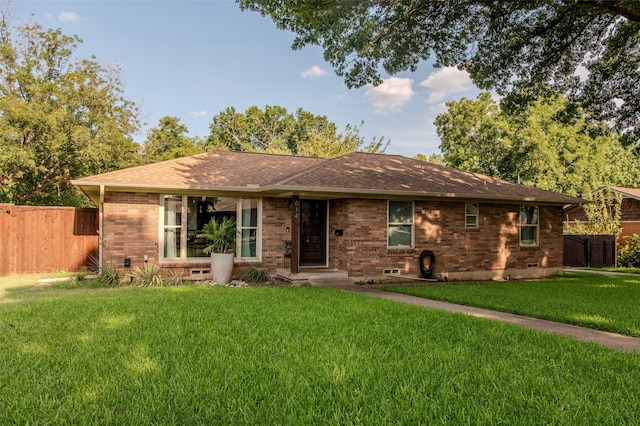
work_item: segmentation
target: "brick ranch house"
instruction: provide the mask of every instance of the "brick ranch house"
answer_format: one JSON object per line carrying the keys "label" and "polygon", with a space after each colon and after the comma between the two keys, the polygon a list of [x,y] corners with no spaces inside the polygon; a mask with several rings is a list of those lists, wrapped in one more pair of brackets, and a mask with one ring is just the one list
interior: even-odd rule
{"label": "brick ranch house", "polygon": [[197,238],[198,231],[212,218],[231,216],[237,220],[238,236],[236,270],[251,262],[262,264],[271,274],[283,270],[293,275],[311,268],[346,271],[349,277],[378,278],[386,274],[418,276],[420,272],[419,258],[424,249],[435,254],[435,274],[448,279],[492,279],[542,277],[563,272],[563,205],[580,202],[584,200],[395,155],[353,153],[331,159],[223,151],[215,151],[183,158],[86,177],[72,182],[99,207],[100,257],[124,268],[124,259],[128,258],[132,267],[143,265],[145,261],[159,264],[163,271],[180,270],[188,277],[206,276],[210,269],[210,260],[203,252],[204,242]]}
{"label": "brick ranch house", "polygon": [[[596,192],[608,191],[613,195],[619,196],[621,200],[620,209],[620,226],[621,230],[620,239],[621,244],[626,244],[625,241],[630,237],[636,234],[640,235],[640,188],[613,187],[609,189],[603,188],[593,191]],[[565,219],[567,225],[574,224],[578,221],[584,222],[588,221],[586,214],[582,207],[582,204],[568,206],[565,210]]]}

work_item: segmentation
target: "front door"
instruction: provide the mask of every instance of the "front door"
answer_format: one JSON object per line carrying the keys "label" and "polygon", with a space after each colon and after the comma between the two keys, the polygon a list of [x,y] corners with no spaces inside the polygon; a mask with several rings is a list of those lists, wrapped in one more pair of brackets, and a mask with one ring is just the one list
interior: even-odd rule
{"label": "front door", "polygon": [[300,229],[300,266],[326,266],[327,223],[327,204],[326,200],[301,200]]}

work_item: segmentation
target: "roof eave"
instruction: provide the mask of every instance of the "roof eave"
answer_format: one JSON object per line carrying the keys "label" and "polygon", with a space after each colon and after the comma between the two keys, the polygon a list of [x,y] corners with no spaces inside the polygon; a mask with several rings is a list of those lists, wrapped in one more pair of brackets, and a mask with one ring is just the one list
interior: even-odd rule
{"label": "roof eave", "polygon": [[96,202],[100,186],[104,184],[105,190],[125,192],[179,193],[186,194],[195,193],[202,194],[206,193],[213,194],[219,193],[231,196],[254,195],[272,196],[280,198],[296,195],[304,197],[349,198],[356,196],[366,198],[394,197],[412,199],[449,199],[472,200],[497,203],[502,202],[518,202],[562,205],[582,203],[588,200],[571,197],[560,200],[555,200],[543,197],[506,196],[487,194],[444,192],[435,192],[400,190],[386,190],[382,191],[378,189],[310,187],[300,186],[276,185],[263,186],[251,184],[244,186],[176,185],[157,184],[89,181],[81,180],[70,181],[92,200]]}
{"label": "roof eave", "polygon": [[387,190],[371,189],[336,188],[316,187],[269,186],[265,186],[261,192],[264,194],[272,194],[276,196],[283,196],[293,194],[302,196],[309,195],[313,195],[317,196],[320,194],[336,198],[348,198],[355,195],[367,198],[377,198],[389,196],[404,198],[437,199],[448,198],[448,199],[473,200],[489,202],[515,202],[538,203],[558,205],[565,205],[571,202],[587,202],[578,198],[571,197],[561,200],[555,200],[542,197],[526,197],[500,196],[488,194],[430,192],[422,191]]}

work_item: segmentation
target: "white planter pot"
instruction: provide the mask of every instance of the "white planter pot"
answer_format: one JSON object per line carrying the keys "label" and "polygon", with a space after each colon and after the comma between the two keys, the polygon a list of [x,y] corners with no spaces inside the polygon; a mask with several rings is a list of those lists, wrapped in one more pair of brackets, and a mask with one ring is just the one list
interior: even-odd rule
{"label": "white planter pot", "polygon": [[233,268],[234,264],[234,253],[211,253],[212,273],[212,277],[214,282],[220,284],[226,284],[230,282]]}

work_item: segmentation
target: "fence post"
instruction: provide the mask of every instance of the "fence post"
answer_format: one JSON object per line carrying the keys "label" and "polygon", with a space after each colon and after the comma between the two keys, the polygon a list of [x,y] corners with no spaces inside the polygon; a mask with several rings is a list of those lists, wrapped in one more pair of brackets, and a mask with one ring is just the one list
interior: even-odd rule
{"label": "fence post", "polygon": [[591,245],[590,238],[588,237],[583,241],[584,246],[585,262],[587,267],[591,267]]}

